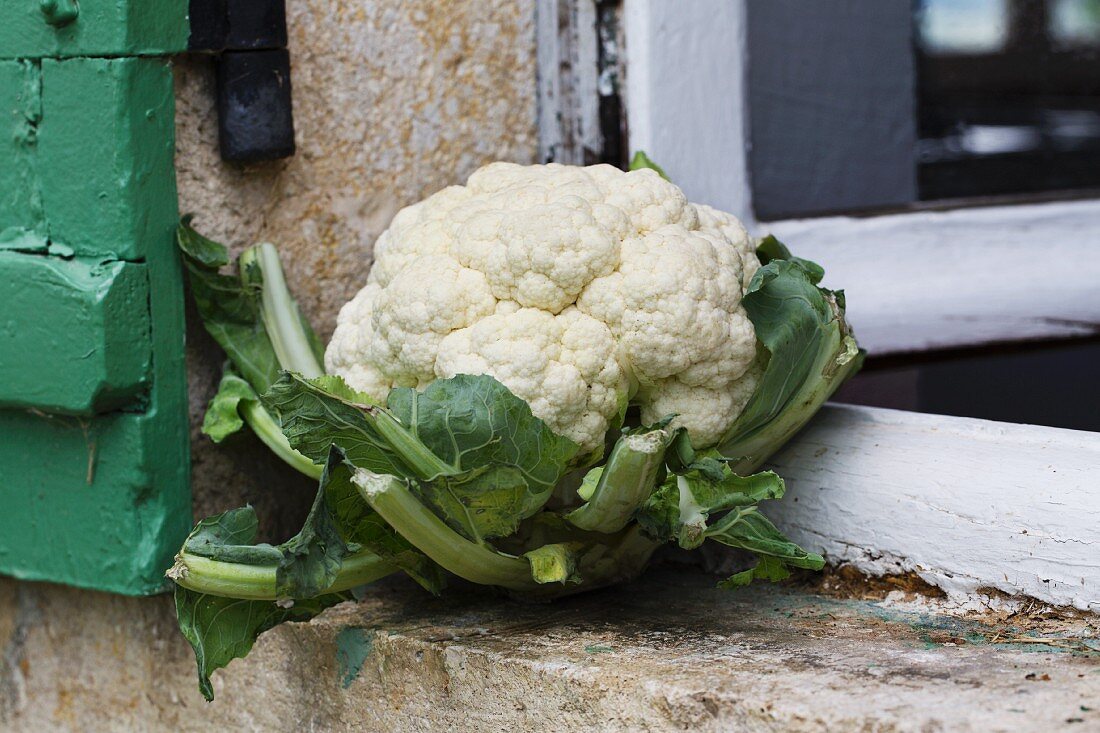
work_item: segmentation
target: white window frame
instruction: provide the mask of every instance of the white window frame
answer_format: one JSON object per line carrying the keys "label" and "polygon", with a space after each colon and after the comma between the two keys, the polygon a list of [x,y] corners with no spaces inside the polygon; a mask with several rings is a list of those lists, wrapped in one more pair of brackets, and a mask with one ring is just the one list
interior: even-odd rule
{"label": "white window frame", "polygon": [[[800,254],[824,265],[827,285],[846,289],[849,315],[861,344],[874,356],[1100,334],[1100,200],[916,211],[868,217],[835,216],[761,223],[753,220],[746,145],[746,0],[623,0],[615,52],[624,63],[620,81],[631,150],[645,150],[692,199],[735,213],[757,234],[773,232]],[[914,572],[951,594],[965,596],[986,587],[1095,611],[1100,608],[1100,434],[852,406],[828,405],[809,427],[772,460],[788,481],[788,499],[774,509],[776,522],[799,541],[835,562],[851,562],[871,573]],[[543,159],[582,164],[599,145],[596,52],[594,0],[537,0],[540,126]]]}
{"label": "white window frame", "polygon": [[745,139],[745,0],[623,0],[623,32],[626,39],[625,105],[631,150],[645,149],[685,191],[689,198],[735,213],[756,233],[775,233],[801,255],[822,263],[827,273],[826,285],[845,287],[850,317],[861,343],[873,356],[1031,340],[1100,335],[1100,201],[1092,200],[912,212],[860,218],[840,216],[758,223],[753,218]]}

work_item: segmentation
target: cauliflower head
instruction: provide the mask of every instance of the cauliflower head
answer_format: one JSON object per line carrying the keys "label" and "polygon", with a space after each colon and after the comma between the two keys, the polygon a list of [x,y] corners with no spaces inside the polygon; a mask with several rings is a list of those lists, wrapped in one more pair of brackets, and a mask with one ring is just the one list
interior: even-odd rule
{"label": "cauliflower head", "polygon": [[760,265],[753,241],[739,221],[729,214],[688,202],[681,190],[649,169],[625,172],[610,166],[519,165],[496,162],[477,170],[463,186],[452,186],[400,211],[375,244],[373,265],[364,288],[342,308],[324,359],[327,371],[342,376],[351,386],[381,401],[393,386],[424,387],[433,380],[461,374],[490,374],[527,402],[552,430],[577,442],[585,453],[602,450],[604,437],[626,404],[637,404],[646,423],[675,413],[697,448],[715,444],[743,410],[762,373],[753,326],[741,304],[746,286]]}

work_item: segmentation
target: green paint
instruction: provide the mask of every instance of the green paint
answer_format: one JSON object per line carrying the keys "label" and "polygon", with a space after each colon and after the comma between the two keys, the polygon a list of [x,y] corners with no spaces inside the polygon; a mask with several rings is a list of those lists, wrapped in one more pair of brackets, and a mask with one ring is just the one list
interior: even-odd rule
{"label": "green paint", "polygon": [[[21,397],[10,385],[0,387],[0,476],[0,573],[130,594],[147,594],[166,589],[163,574],[191,526],[182,275],[173,240],[177,211],[174,164],[174,101],[170,68],[165,60],[143,58],[44,60],[37,64],[0,62],[0,146],[16,141],[14,154],[0,156],[0,233],[0,290],[0,361],[16,365],[4,376],[27,388]],[[77,27],[105,12],[112,0],[82,3],[80,17],[62,30]],[[12,181],[25,193],[41,190],[42,216],[18,218],[34,205],[34,196],[13,204]],[[11,27],[23,21],[4,16],[0,47],[7,49]],[[72,369],[51,359],[71,359],[77,353],[88,362]],[[85,414],[81,417],[47,415],[41,408]],[[36,0],[25,0],[18,11],[30,8],[41,17]],[[153,22],[152,2],[142,0],[142,7]],[[35,404],[36,412],[11,408],[16,404]]]}
{"label": "green paint", "polygon": [[43,204],[51,241],[72,247],[77,253],[133,260],[146,258],[148,246],[158,245],[162,232],[172,232],[177,216],[173,160],[174,150],[174,97],[170,66],[166,60],[137,58],[96,59],[42,60],[42,120],[38,127],[38,155]]}
{"label": "green paint", "polygon": [[189,33],[188,0],[84,0],[78,3],[73,0],[2,0],[3,23],[0,27],[0,58],[19,58],[97,56],[146,56],[165,55],[186,50]]}
{"label": "green paint", "polygon": [[335,640],[337,649],[336,656],[339,677],[343,688],[348,688],[359,675],[366,660],[372,652],[375,635],[374,630],[357,627],[348,627],[339,632]]}
{"label": "green paint", "polygon": [[71,23],[79,17],[79,7],[74,0],[39,0],[39,7],[47,23],[57,28],[63,27]]}
{"label": "green paint", "polygon": [[45,229],[37,171],[37,129],[41,116],[41,74],[38,62],[20,61],[0,61],[0,248],[15,246],[32,249],[45,247]]}
{"label": "green paint", "polygon": [[152,355],[148,302],[149,294],[146,265],[118,262],[100,263],[0,252],[0,302],[5,304],[0,320],[0,385],[0,408],[25,407],[56,413],[87,415],[119,408],[138,401],[146,390]]}
{"label": "green paint", "polygon": [[163,573],[191,522],[190,501],[185,490],[186,466],[158,453],[166,449],[161,422],[156,416],[117,412],[89,419],[9,411],[0,413],[0,462],[4,477],[0,490],[0,570],[19,578],[51,581],[129,594],[145,594],[164,590]]}
{"label": "green paint", "polygon": [[585,647],[585,652],[590,654],[609,653],[614,651],[613,647],[602,645],[589,645]]}

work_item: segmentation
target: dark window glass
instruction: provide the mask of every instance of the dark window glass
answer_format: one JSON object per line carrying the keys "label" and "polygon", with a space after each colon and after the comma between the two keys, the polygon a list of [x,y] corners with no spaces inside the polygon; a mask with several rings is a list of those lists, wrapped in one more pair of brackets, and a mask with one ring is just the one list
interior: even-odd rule
{"label": "dark window glass", "polygon": [[933,199],[1100,188],[1100,0],[919,0],[915,12],[919,125],[918,160],[918,186],[920,199]]}
{"label": "dark window glass", "polygon": [[922,362],[918,365],[886,367],[872,363],[837,392],[834,401],[916,411],[1100,432],[1100,385],[1095,376],[1100,360],[1100,343],[1086,343],[1051,345],[1016,352],[980,353]]}

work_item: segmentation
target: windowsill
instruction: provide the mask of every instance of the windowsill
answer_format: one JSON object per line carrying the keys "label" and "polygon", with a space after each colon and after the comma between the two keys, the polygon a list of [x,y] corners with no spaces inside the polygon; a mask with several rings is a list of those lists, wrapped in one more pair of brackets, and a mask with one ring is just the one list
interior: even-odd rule
{"label": "windowsill", "polygon": [[532,730],[788,730],[1059,728],[1068,717],[1096,723],[1100,713],[1080,707],[1100,697],[1100,681],[1093,660],[1049,644],[1022,644],[1015,640],[1020,619],[975,621],[937,615],[933,603],[917,595],[877,602],[828,598],[793,589],[758,586],[731,592],[715,589],[714,578],[694,569],[655,568],[638,583],[549,605],[512,603],[492,594],[457,594],[436,601],[411,582],[383,584],[364,603],[340,605],[309,624],[287,624],[261,637],[250,656],[215,674],[216,701],[205,705],[196,690],[190,650],[171,626],[166,600],[120,599],[62,587],[0,581],[0,645],[8,650],[0,667],[1,721],[7,731],[114,729],[167,730]]}

